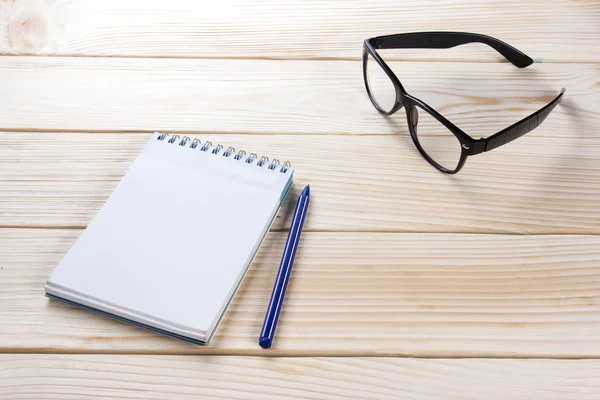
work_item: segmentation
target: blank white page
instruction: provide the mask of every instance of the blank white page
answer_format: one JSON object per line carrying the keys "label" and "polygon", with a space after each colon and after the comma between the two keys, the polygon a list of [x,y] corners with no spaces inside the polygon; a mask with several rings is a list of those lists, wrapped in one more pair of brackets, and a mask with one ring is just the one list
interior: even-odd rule
{"label": "blank white page", "polygon": [[240,160],[189,147],[189,142],[183,146],[162,140],[155,134],[97,215],[50,276],[46,290],[51,295],[152,327],[204,342],[209,340],[278,211],[291,183],[293,171],[281,172],[279,167],[273,170]]}

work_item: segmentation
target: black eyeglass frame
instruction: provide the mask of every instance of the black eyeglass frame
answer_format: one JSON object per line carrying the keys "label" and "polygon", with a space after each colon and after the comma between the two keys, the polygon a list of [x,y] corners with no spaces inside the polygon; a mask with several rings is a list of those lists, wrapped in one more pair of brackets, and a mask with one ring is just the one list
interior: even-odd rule
{"label": "black eyeglass frame", "polygon": [[[450,48],[469,43],[482,43],[492,47],[518,68],[525,68],[533,63],[532,59],[517,49],[499,40],[489,36],[479,34],[460,32],[424,32],[420,33],[408,33],[375,37],[365,40],[363,46],[363,77],[369,98],[378,111],[386,116],[390,116],[405,107],[410,135],[417,149],[426,160],[436,168],[445,173],[454,174],[460,171],[466,162],[467,157],[489,151],[512,141],[522,136],[538,127],[561,101],[566,89],[564,87],[558,96],[544,107],[510,126],[487,138],[474,139],[420,99],[408,94],[395,74],[376,51],[378,49],[429,48]],[[417,106],[428,113],[442,124],[456,136],[461,145],[461,156],[455,169],[451,170],[440,165],[428,155],[419,142],[415,127],[418,122],[418,115]],[[369,54],[376,61],[393,83],[396,93],[395,105],[388,111],[382,109],[373,96],[369,87],[367,72],[367,65]]]}

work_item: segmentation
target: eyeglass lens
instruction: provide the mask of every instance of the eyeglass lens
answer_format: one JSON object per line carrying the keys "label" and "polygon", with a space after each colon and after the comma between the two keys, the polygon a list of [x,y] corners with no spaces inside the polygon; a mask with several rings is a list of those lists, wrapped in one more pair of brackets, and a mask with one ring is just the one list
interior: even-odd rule
{"label": "eyeglass lens", "polygon": [[411,124],[418,142],[425,153],[436,163],[440,166],[448,170],[453,171],[457,168],[461,158],[462,152],[461,144],[457,137],[440,122],[426,111],[418,106],[412,106],[410,112],[410,119],[409,123]]}
{"label": "eyeglass lens", "polygon": [[385,72],[379,63],[375,60],[370,53],[367,57],[366,70],[367,83],[371,96],[372,100],[381,111],[386,112],[390,112],[393,108],[396,102],[396,92],[395,87],[391,79]]}

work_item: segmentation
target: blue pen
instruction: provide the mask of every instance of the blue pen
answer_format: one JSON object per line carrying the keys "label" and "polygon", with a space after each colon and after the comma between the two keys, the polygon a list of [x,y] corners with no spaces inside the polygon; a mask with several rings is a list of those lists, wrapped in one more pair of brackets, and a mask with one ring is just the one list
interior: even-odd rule
{"label": "blue pen", "polygon": [[259,345],[266,349],[271,347],[279,316],[282,306],[287,286],[291,273],[294,260],[308,208],[310,197],[310,187],[307,185],[299,197],[295,210],[280,266],[271,297],[267,313],[263,325],[259,340]]}

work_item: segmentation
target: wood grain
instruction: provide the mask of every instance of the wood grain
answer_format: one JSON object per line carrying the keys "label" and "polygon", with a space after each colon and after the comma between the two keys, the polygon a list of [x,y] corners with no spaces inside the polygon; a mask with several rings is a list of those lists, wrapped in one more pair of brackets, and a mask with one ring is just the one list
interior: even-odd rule
{"label": "wood grain", "polygon": [[[376,111],[366,95],[360,61],[304,61],[69,58],[3,57],[0,62],[3,89],[0,93],[0,130],[143,131],[168,131],[172,132],[282,134],[304,133],[335,134],[408,134],[405,114],[402,110],[390,118],[385,118]],[[562,86],[567,88],[565,100],[536,132],[544,135],[597,137],[597,127],[600,123],[600,71],[598,65],[537,64],[522,71],[508,64],[400,62],[391,64],[409,92],[430,104],[475,138],[489,136],[534,112],[555,97]]]}
{"label": "wood grain", "polygon": [[58,355],[1,355],[0,360],[0,397],[5,400],[32,398],[56,399],[79,398],[94,399],[119,398],[176,399],[212,399],[216,398],[239,399],[399,399],[455,399],[572,400],[596,400],[600,394],[600,361],[592,360],[561,361],[555,360],[486,360],[464,359],[460,360],[371,358],[289,358],[152,356]]}
{"label": "wood grain", "polygon": [[[555,0],[545,1],[542,7],[538,2],[511,0],[497,0],[482,2],[472,0],[459,2],[444,0],[421,2],[409,0],[355,1],[277,1],[243,2],[232,0],[201,2],[190,0],[153,1],[145,0],[130,1],[108,0],[50,1],[20,0],[0,2],[0,54],[30,54],[155,57],[266,58],[359,58],[363,39],[373,36],[406,32],[440,30],[477,32],[494,36],[513,45],[535,58],[547,61],[600,61],[600,52],[597,43],[600,32],[600,5],[593,0],[571,2]],[[396,57],[410,57],[431,60],[457,60],[496,61],[501,59],[498,54],[483,46],[473,45],[453,50],[407,50],[395,53]]]}
{"label": "wood grain", "polygon": [[81,230],[1,229],[0,237],[0,352],[78,352],[178,354],[183,353],[305,356],[309,355],[467,357],[600,357],[600,236],[525,236],[438,234],[332,233],[306,232],[302,239],[279,325],[274,347],[268,353],[258,347],[257,341],[285,240],[286,233],[270,233],[209,347],[196,346],[100,316],[45,298],[43,287],[50,273],[79,235]]}
{"label": "wood grain", "polygon": [[[474,0],[288,1],[103,0],[0,0],[0,355],[0,399],[158,398],[481,399],[597,400],[600,396],[600,126],[600,3],[594,0],[529,2],[520,0]],[[192,345],[46,299],[42,290],[48,276],[104,202],[154,130],[198,136],[293,162],[297,187],[310,182],[314,196],[273,349],[264,352],[256,343],[284,243],[290,208],[283,209],[209,348]],[[515,68],[486,46],[473,44],[445,50],[395,50],[381,52],[409,92],[428,103],[475,138],[489,136],[543,106],[564,86],[567,97],[538,130],[502,149],[471,159],[458,177],[439,174],[420,157],[409,138],[403,109],[390,119],[378,115],[365,94],[360,58],[363,39],[376,35],[431,30],[471,31],[491,35],[512,44],[537,61],[524,71]],[[499,359],[535,357],[564,359]]]}
{"label": "wood grain", "polygon": [[[421,157],[408,137],[380,136],[290,135],[197,135],[202,140],[210,140],[283,160],[290,160],[296,169],[295,188],[310,182],[313,188],[311,214],[307,220],[306,230],[333,231],[395,231],[489,233],[600,233],[600,138],[582,138],[577,131],[569,138],[547,137],[542,133],[532,133],[500,149],[469,159],[465,168],[457,176],[449,176],[438,172]],[[0,226],[85,227],[104,203],[149,138],[148,134],[0,133],[0,192],[4,198],[0,203]],[[276,222],[275,229],[285,229],[289,225],[291,199]]]}

